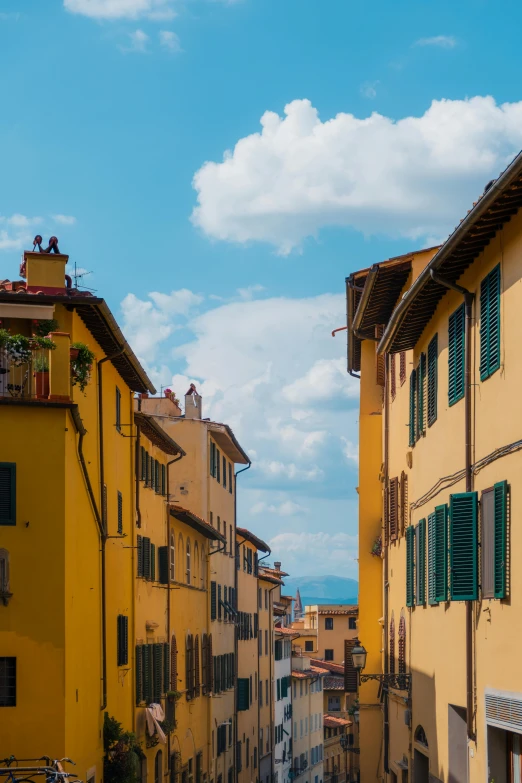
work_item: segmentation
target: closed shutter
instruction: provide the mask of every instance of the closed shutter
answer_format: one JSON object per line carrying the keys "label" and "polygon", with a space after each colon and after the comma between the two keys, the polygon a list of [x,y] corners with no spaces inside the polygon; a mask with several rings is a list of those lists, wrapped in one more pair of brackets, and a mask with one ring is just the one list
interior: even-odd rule
{"label": "closed shutter", "polygon": [[209,692],[213,690],[214,684],[213,656],[212,638],[212,634],[208,634],[208,653],[209,663],[208,667],[209,679],[208,688]]}
{"label": "closed shutter", "polygon": [[128,665],[128,617],[124,615],[117,615],[117,666]]}
{"label": "closed shutter", "polygon": [[249,709],[250,698],[249,697],[249,678],[238,678],[237,685],[237,711],[244,711]]}
{"label": "closed shutter", "polygon": [[170,688],[173,692],[178,690],[178,652],[176,638],[173,634],[171,638],[170,655]]}
{"label": "closed shutter", "polygon": [[415,547],[416,551],[415,558],[416,592],[415,600],[417,605],[424,605],[426,600],[426,520],[422,518],[416,526],[415,537]]}
{"label": "closed shutter", "polygon": [[152,645],[146,644],[142,646],[143,672],[143,699],[149,705],[153,699],[153,670],[152,649]]}
{"label": "closed shutter", "polygon": [[480,300],[480,374],[481,380],[485,380],[499,368],[500,364],[500,287],[501,283],[500,270],[500,265],[497,265],[486,277],[481,283]]}
{"label": "closed shutter", "polygon": [[465,374],[465,308],[463,303],[449,318],[449,330],[448,335],[449,351],[448,355],[449,359],[448,397],[450,406],[454,404],[464,396]]}
{"label": "closed shutter", "polygon": [[193,678],[193,638],[191,634],[188,634],[186,641],[185,669],[186,699],[190,701],[193,697],[193,689],[194,685]]}
{"label": "closed shutter", "polygon": [[416,437],[416,372],[414,368],[410,375],[410,385],[409,408],[409,446],[412,447],[415,445]]}
{"label": "closed shutter", "polygon": [[390,354],[390,385],[391,399],[394,400],[396,396],[396,354]]}
{"label": "closed shutter", "polygon": [[151,545],[149,537],[143,537],[142,542],[142,546],[143,552],[142,556],[143,560],[143,576],[148,579],[150,579],[151,569]]}
{"label": "closed shutter", "polygon": [[150,459],[149,455],[146,451],[145,454],[145,483],[146,487],[149,483],[150,477]]}
{"label": "closed shutter", "polygon": [[156,459],[155,464],[155,490],[157,494],[161,493],[162,488],[160,482],[160,464]]}
{"label": "closed shutter", "polygon": [[494,580],[495,598],[505,598],[507,595],[507,517],[508,495],[508,486],[505,480],[494,485],[494,502],[495,506],[494,513]]}
{"label": "closed shutter", "polygon": [[200,654],[199,639],[199,635],[196,635],[195,638],[194,659],[194,663],[195,675],[194,680],[195,696],[200,696]]}
{"label": "closed shutter", "polygon": [[220,458],[220,451],[216,447],[215,452],[215,474],[217,482],[220,483],[221,479]]}
{"label": "closed shutter", "polygon": [[447,505],[436,506],[435,513],[435,569],[434,573],[435,579],[435,597],[438,602],[447,601],[448,587],[447,527],[448,506]]}
{"label": "closed shutter", "polygon": [[122,493],[118,491],[117,496],[117,530],[118,534],[123,534],[123,498]]}
{"label": "closed shutter", "polygon": [[451,600],[477,600],[478,594],[478,497],[476,492],[454,494],[450,496],[450,594]]}
{"label": "closed shutter", "polygon": [[396,540],[398,533],[399,507],[399,481],[398,476],[389,480],[388,508],[389,516],[389,536],[390,540]]}
{"label": "closed shutter", "polygon": [[425,431],[425,403],[424,405],[425,391],[426,363],[426,357],[425,353],[422,353],[419,358],[419,364],[417,370],[417,438],[421,437]]}
{"label": "closed shutter", "polygon": [[137,576],[141,577],[144,575],[143,552],[143,541],[142,536],[138,534],[137,537]]}
{"label": "closed shutter", "polygon": [[400,502],[401,524],[401,534],[405,530],[409,520],[408,493],[408,475],[403,471],[401,475],[400,490]]}
{"label": "closed shutter", "polygon": [[136,704],[140,704],[144,700],[143,691],[143,645],[137,645],[135,649],[135,666],[136,688]]}
{"label": "closed shutter", "polygon": [[344,688],[345,692],[357,693],[358,687],[358,675],[357,670],[353,667],[352,654],[353,647],[360,643],[357,639],[350,639],[344,641]]}
{"label": "closed shutter", "polygon": [[141,446],[140,449],[140,467],[141,471],[140,472],[141,480],[146,480],[146,454],[145,450],[143,446]]}
{"label": "closed shutter", "polygon": [[438,382],[438,336],[436,333],[428,345],[427,362],[427,423],[429,427],[437,420],[437,404]]}
{"label": "closed shutter", "polygon": [[217,612],[218,620],[222,620],[222,586],[219,584],[217,587]]}
{"label": "closed shutter", "polygon": [[495,598],[495,490],[493,488],[482,492],[480,503],[481,537],[480,543],[481,561],[481,571],[480,575],[481,593],[483,598]]}
{"label": "closed shutter", "polygon": [[215,620],[217,616],[217,586],[215,581],[211,581],[211,620]]}
{"label": "closed shutter", "polygon": [[164,497],[167,493],[166,478],[166,467],[163,463],[161,466],[161,493]]}
{"label": "closed shutter", "polygon": [[154,702],[159,703],[164,692],[163,679],[164,664],[163,657],[163,644],[155,643],[153,647],[154,674],[153,675],[154,683],[153,692]]}
{"label": "closed shutter", "polygon": [[155,582],[156,576],[156,548],[154,544],[150,544],[150,579]]}
{"label": "closed shutter", "polygon": [[158,548],[158,556],[159,578],[159,582],[162,584],[168,584],[169,580],[169,546],[162,546]]}
{"label": "closed shutter", "polygon": [[170,689],[170,646],[168,642],[167,642],[162,645],[163,653],[163,687],[164,693]]}
{"label": "closed shutter", "polygon": [[414,605],[414,555],[415,533],[414,527],[410,525],[406,530],[406,604],[409,608]]}
{"label": "closed shutter", "polygon": [[435,514],[434,512],[428,516],[428,601],[431,606],[437,604],[436,593],[435,574],[436,552],[436,523]]}
{"label": "closed shutter", "polygon": [[277,695],[277,700],[278,702],[281,698],[281,684],[280,679],[277,679],[276,685]]}

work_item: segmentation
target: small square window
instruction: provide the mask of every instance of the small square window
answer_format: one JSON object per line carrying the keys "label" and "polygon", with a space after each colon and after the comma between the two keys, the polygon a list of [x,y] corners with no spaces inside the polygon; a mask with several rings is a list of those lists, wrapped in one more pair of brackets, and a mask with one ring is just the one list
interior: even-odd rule
{"label": "small square window", "polygon": [[334,659],[334,650],[332,649],[325,649],[325,661],[333,661]]}
{"label": "small square window", "polygon": [[327,618],[329,617],[325,618],[325,630],[333,630],[333,618]]}
{"label": "small square window", "polygon": [[0,707],[12,707],[16,706],[16,657],[0,657]]}
{"label": "small square window", "polygon": [[350,630],[356,630],[356,618],[354,617],[350,617],[348,621],[348,626]]}
{"label": "small square window", "polygon": [[305,641],[305,651],[308,652],[312,652],[313,650],[313,641]]}

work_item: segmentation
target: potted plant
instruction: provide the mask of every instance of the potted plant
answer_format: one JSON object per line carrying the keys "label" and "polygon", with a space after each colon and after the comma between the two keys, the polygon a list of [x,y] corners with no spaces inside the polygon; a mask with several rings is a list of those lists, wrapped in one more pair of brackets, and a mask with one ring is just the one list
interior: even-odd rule
{"label": "potted plant", "polygon": [[35,380],[35,392],[37,398],[48,398],[50,389],[49,384],[49,361],[47,355],[37,355],[33,363],[33,376]]}
{"label": "potted plant", "polygon": [[58,328],[58,321],[55,319],[50,319],[48,320],[37,320],[33,321],[33,335],[39,337],[46,337],[50,333],[56,331]]}
{"label": "potted plant", "polygon": [[5,347],[11,359],[11,364],[17,367],[27,363],[31,360],[31,342],[26,336],[18,334],[19,335],[9,335]]}
{"label": "potted plant", "polygon": [[71,355],[71,365],[72,385],[78,385],[82,393],[90,380],[90,375],[95,355],[84,343],[78,342],[72,344],[71,348],[77,350],[78,352],[74,359]]}
{"label": "potted plant", "polygon": [[383,537],[379,536],[375,539],[373,546],[372,545],[371,555],[375,556],[380,557],[382,553],[382,538]]}

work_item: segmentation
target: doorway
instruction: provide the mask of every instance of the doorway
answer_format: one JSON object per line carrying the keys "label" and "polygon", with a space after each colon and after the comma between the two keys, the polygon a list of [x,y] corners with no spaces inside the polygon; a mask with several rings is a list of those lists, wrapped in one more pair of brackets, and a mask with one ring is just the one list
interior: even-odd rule
{"label": "doorway", "polygon": [[448,756],[449,760],[448,779],[448,783],[467,783],[467,765],[468,761],[466,717],[467,713],[465,708],[453,705],[448,705],[448,747],[449,751]]}
{"label": "doorway", "polygon": [[413,779],[414,783],[429,783],[429,758],[417,749],[414,749],[414,756]]}

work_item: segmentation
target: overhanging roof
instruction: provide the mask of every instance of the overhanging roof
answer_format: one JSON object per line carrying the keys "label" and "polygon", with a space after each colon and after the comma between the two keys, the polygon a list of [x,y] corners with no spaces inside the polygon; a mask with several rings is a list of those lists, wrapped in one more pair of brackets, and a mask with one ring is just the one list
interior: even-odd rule
{"label": "overhanging roof", "polygon": [[378,347],[378,353],[408,350],[414,347],[431,319],[440,301],[449,290],[431,277],[432,270],[454,284],[482,252],[501,229],[522,206],[522,153],[519,153],[497,180],[487,189],[445,243],[427,265],[401,300],[392,314]]}
{"label": "overhanging roof", "polygon": [[176,504],[171,504],[169,507],[170,515],[210,539],[219,541],[226,543],[225,537],[200,517],[189,510]]}
{"label": "overhanging roof", "polygon": [[224,452],[237,464],[250,464],[251,460],[242,448],[236,438],[232,430],[228,425],[216,422],[208,421],[207,423],[208,427],[211,432],[214,439]]}
{"label": "overhanging roof", "polygon": [[165,453],[171,455],[181,454],[185,456],[186,452],[176,443],[154,419],[151,415],[135,411],[134,416],[135,422],[143,433],[151,442]]}
{"label": "overhanging roof", "polygon": [[256,536],[248,530],[240,527],[236,527],[236,533],[244,539],[254,545],[258,550],[263,552],[270,553],[271,551],[269,546],[262,540]]}

